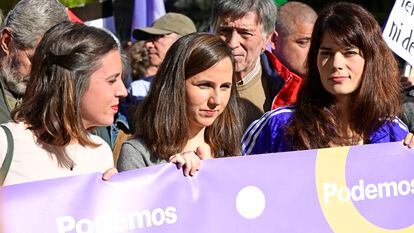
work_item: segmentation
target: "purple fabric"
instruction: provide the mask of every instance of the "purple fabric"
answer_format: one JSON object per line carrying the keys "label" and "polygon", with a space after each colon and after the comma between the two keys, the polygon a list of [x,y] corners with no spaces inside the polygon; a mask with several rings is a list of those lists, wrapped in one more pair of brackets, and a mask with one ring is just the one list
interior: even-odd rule
{"label": "purple fabric", "polygon": [[[155,166],[143,169],[124,172],[116,175],[108,182],[101,181],[101,174],[93,174],[8,186],[2,189],[2,223],[5,229],[4,233],[103,232],[176,232],[221,233],[236,232],[240,233],[263,232],[298,232],[316,233],[333,232],[321,208],[323,204],[319,202],[316,186],[316,166],[318,150],[310,150],[266,155],[215,159],[202,161],[202,168],[195,177],[187,178],[171,164]],[[388,229],[397,229],[407,227],[414,223],[414,213],[411,209],[414,205],[414,151],[404,147],[401,142],[351,147],[346,160],[345,175],[348,187],[356,185],[360,179],[364,179],[364,184],[406,180],[411,181],[410,194],[378,199],[358,201],[353,203],[364,218],[376,226]],[[263,211],[251,219],[244,217],[238,207],[236,197],[244,187],[255,187],[263,192],[265,203]],[[329,164],[336,164],[335,153],[329,156]],[[344,225],[348,225],[347,218],[337,216]],[[247,200],[250,204],[255,202],[252,198]],[[364,232],[355,228],[354,232]]]}
{"label": "purple fabric", "polygon": [[[291,143],[285,139],[285,127],[290,124],[295,112],[295,106],[289,106],[285,107],[281,107],[271,111],[266,112],[263,116],[251,124],[244,135],[242,141],[242,154],[244,155],[292,151],[293,149]],[[387,121],[380,127],[369,135],[369,140],[366,144],[372,144],[390,142],[402,141],[408,133],[408,127],[397,117],[392,121]]]}
{"label": "purple fabric", "polygon": [[132,22],[132,30],[139,28],[151,26],[152,23],[157,19],[166,13],[165,10],[164,1],[162,0],[135,0],[134,5],[134,12]]}

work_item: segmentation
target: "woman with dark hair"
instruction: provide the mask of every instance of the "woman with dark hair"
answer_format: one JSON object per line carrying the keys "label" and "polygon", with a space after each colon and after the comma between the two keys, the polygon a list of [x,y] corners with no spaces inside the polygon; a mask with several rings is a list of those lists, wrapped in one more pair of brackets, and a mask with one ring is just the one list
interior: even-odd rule
{"label": "woman with dark hair", "polygon": [[124,142],[117,165],[119,171],[145,167],[169,161],[177,162],[184,167],[184,175],[193,175],[198,168],[199,162],[197,155],[202,158],[209,158],[240,155],[241,123],[243,119],[239,109],[235,87],[234,64],[231,51],[227,46],[218,36],[202,33],[195,33],[183,37],[176,41],[168,51],[153,82],[148,96],[139,108],[136,124],[137,131],[133,139]]}
{"label": "woman with dark hair", "polygon": [[390,50],[382,38],[381,29],[372,15],[360,6],[352,3],[337,3],[323,9],[319,15],[313,30],[310,49],[307,58],[307,64],[308,72],[298,96],[296,105],[278,109],[268,112],[260,119],[251,125],[244,136],[242,143],[243,154],[253,154],[343,146],[399,141],[403,140],[407,133],[407,127],[399,119],[401,107],[401,92],[400,79],[397,64]]}
{"label": "woman with dark hair", "polygon": [[[14,151],[11,165],[5,180],[6,185],[73,175],[92,172],[105,172],[114,167],[111,149],[102,139],[90,133],[96,126],[106,126],[112,123],[114,114],[118,111],[119,98],[126,96],[127,92],[121,80],[122,66],[119,49],[114,39],[105,31],[84,25],[67,22],[63,22],[50,29],[43,37],[33,57],[33,66],[25,95],[22,104],[11,113],[13,121],[3,125],[11,131],[13,137]],[[6,131],[0,130],[0,161],[4,160],[8,146],[7,142]]]}

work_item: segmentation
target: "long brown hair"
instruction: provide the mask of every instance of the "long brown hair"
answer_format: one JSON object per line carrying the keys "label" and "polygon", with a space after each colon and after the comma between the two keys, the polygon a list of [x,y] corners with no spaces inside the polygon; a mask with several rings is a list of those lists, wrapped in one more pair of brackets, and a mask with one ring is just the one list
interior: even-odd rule
{"label": "long brown hair", "polygon": [[33,132],[39,141],[44,144],[44,148],[56,155],[59,165],[70,168],[74,162],[68,157],[64,148],[71,142],[75,140],[83,146],[99,146],[90,140],[87,130],[83,127],[80,110],[80,102],[81,98],[89,86],[89,79],[91,75],[99,66],[99,60],[110,51],[118,48],[114,39],[106,32],[96,28],[69,22],[63,22],[51,28],[43,37],[34,55],[30,79],[22,104],[12,112],[12,119],[16,122],[25,122]]}
{"label": "long brown hair", "polygon": [[393,55],[381,36],[381,30],[376,20],[370,13],[360,6],[352,3],[339,3],[328,6],[321,11],[314,26],[310,48],[307,58],[308,73],[303,85],[298,94],[297,108],[291,123],[287,128],[286,138],[292,145],[294,149],[307,149],[328,147],[330,143],[338,145],[348,145],[352,143],[341,136],[338,120],[339,115],[334,96],[327,92],[322,86],[317,66],[317,55],[324,33],[329,33],[337,44],[345,47],[352,46],[359,48],[365,60],[365,64],[360,86],[351,96],[350,116],[351,130],[365,138],[371,133],[379,128],[384,122],[392,119],[400,114],[401,90],[397,64]]}
{"label": "long brown hair", "polygon": [[[161,158],[168,159],[172,155],[181,152],[187,143],[189,136],[188,134],[189,130],[188,119],[186,115],[185,86],[185,80],[213,66],[223,59],[228,58],[232,60],[234,72],[234,62],[232,56],[231,51],[223,41],[217,36],[204,33],[193,33],[178,39],[171,47],[168,51],[165,58],[160,67],[156,76],[151,85],[149,94],[140,107],[136,119],[137,132],[135,136],[142,138],[150,150],[157,156]],[[243,119],[237,99],[237,93],[235,85],[235,77],[233,72],[233,83],[231,90],[230,98],[227,106],[220,116],[216,119],[212,125],[206,128],[205,133],[206,140],[212,150],[213,155],[223,152],[227,156],[240,155],[240,141],[242,133],[241,124]]]}

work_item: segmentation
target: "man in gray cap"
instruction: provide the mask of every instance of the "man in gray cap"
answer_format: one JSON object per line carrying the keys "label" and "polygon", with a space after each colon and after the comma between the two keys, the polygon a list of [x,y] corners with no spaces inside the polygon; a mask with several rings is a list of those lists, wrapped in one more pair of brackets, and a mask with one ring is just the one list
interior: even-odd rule
{"label": "man in gray cap", "polygon": [[[151,27],[135,29],[133,33],[134,38],[138,40],[145,40],[145,47],[148,53],[149,64],[158,68],[161,64],[168,50],[177,39],[185,35],[196,32],[196,28],[192,20],[187,16],[177,13],[168,13],[156,20]],[[129,94],[133,96],[134,102],[142,100],[148,93],[150,84],[154,76],[151,76],[132,82],[128,90]]]}

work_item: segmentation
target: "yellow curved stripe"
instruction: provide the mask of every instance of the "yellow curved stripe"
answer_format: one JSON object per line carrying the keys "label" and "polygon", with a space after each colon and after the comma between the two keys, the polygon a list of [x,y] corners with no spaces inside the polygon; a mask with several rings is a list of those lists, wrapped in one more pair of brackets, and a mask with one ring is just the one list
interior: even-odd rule
{"label": "yellow curved stripe", "polygon": [[349,151],[349,147],[342,147],[338,148],[319,149],[317,154],[316,165],[316,181],[319,203],[322,209],[326,219],[334,233],[359,233],[357,232],[369,233],[373,232],[378,233],[414,233],[414,224],[406,228],[393,230],[382,228],[377,226],[365,219],[354,206],[352,200],[348,202],[342,202],[335,198],[330,199],[329,204],[325,205],[324,202],[323,183],[334,183],[339,187],[346,187],[346,180],[345,176],[346,160]]}

